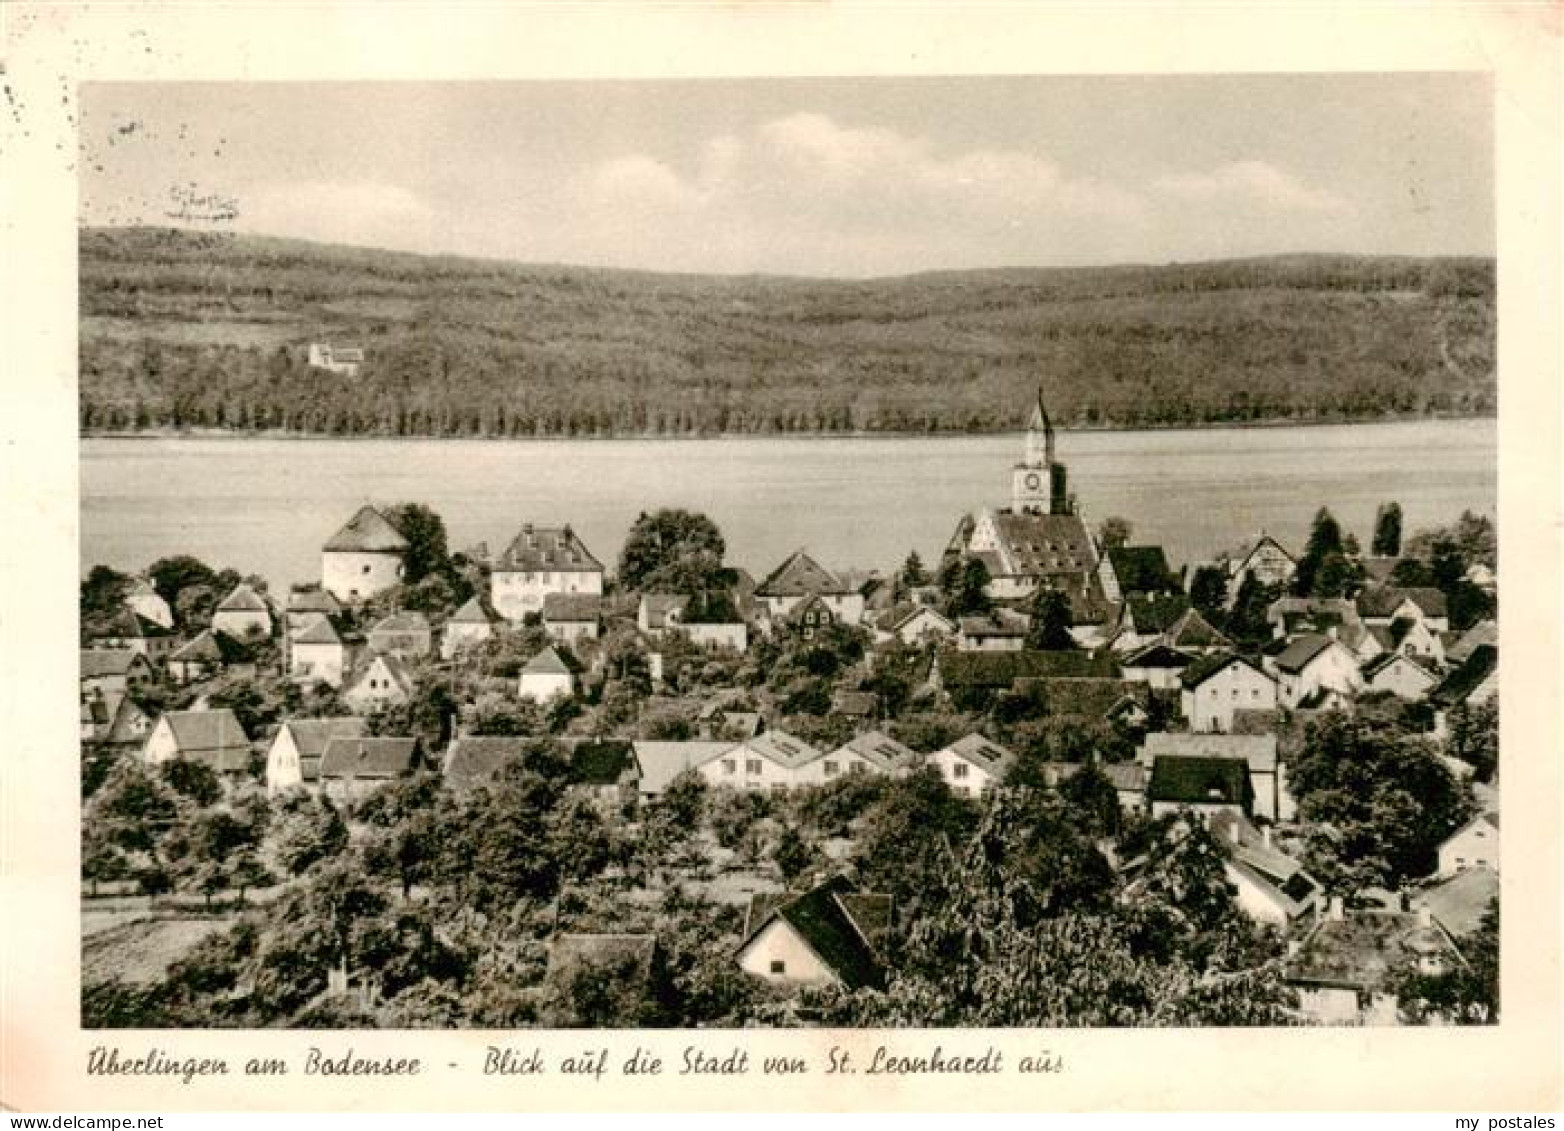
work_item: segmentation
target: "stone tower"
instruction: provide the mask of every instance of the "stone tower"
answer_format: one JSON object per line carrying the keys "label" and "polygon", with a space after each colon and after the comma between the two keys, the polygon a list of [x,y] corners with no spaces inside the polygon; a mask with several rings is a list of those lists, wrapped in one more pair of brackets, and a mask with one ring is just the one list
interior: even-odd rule
{"label": "stone tower", "polygon": [[1068,494],[1066,467],[1056,460],[1054,429],[1047,414],[1040,387],[1028,422],[1024,459],[1013,468],[1012,509],[1017,513],[1024,512],[1061,515],[1073,513],[1073,505]]}

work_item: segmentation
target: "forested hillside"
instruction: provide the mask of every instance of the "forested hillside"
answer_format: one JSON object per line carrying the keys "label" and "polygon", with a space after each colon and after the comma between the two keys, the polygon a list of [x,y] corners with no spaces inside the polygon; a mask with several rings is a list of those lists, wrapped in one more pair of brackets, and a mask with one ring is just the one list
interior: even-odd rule
{"label": "forested hillside", "polygon": [[[1190,265],[940,273],[864,281],[666,275],[430,257],[268,238],[144,229],[95,229],[80,233],[80,424],[85,431],[186,427],[422,435],[562,435],[1007,430],[1020,426],[1031,389],[1041,380],[1056,418],[1073,426],[1138,426],[1281,420],[1337,420],[1419,415],[1492,414],[1496,401],[1493,261],[1296,256]],[[310,369],[304,361],[311,341],[363,347],[368,361],[353,379]]]}

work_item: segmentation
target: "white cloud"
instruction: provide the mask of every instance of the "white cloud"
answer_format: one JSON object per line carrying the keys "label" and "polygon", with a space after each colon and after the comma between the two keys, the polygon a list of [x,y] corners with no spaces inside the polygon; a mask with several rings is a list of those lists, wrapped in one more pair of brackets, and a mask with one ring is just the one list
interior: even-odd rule
{"label": "white cloud", "polygon": [[1273,165],[1259,160],[1242,160],[1223,165],[1206,172],[1171,174],[1156,178],[1152,187],[1160,193],[1186,203],[1255,207],[1294,212],[1329,214],[1350,211],[1348,203],[1328,191],[1311,187]]}
{"label": "white cloud", "polygon": [[403,186],[372,181],[306,181],[283,184],[261,184],[240,196],[238,226],[249,231],[327,241],[417,250],[437,248],[436,213],[422,198]]}

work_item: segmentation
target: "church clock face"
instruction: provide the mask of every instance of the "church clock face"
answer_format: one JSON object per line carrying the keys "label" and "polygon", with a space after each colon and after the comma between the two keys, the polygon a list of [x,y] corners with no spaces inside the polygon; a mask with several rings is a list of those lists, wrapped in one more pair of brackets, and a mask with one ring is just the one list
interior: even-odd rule
{"label": "church clock face", "polygon": [[1041,485],[1041,479],[1038,473],[1034,472],[1029,472],[1024,479],[1024,483],[1026,488],[1031,491],[1035,491],[1039,489]]}

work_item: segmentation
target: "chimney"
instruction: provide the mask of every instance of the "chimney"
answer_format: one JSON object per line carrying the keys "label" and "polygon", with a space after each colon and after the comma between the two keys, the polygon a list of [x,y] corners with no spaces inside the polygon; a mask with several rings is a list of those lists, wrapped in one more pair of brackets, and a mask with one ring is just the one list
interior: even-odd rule
{"label": "chimney", "polygon": [[1331,921],[1338,922],[1343,921],[1345,917],[1345,910],[1343,897],[1339,895],[1331,895],[1329,903],[1328,917]]}
{"label": "chimney", "polygon": [[1228,823],[1228,830],[1229,838],[1235,846],[1241,845],[1241,831],[1238,821],[1235,820]]}
{"label": "chimney", "polygon": [[1417,921],[1419,928],[1426,929],[1433,927],[1433,919],[1431,909],[1426,902],[1420,901],[1415,908],[1417,916]]}
{"label": "chimney", "polygon": [[1273,834],[1271,826],[1266,825],[1261,828],[1262,841],[1263,847],[1269,850],[1273,848]]}

